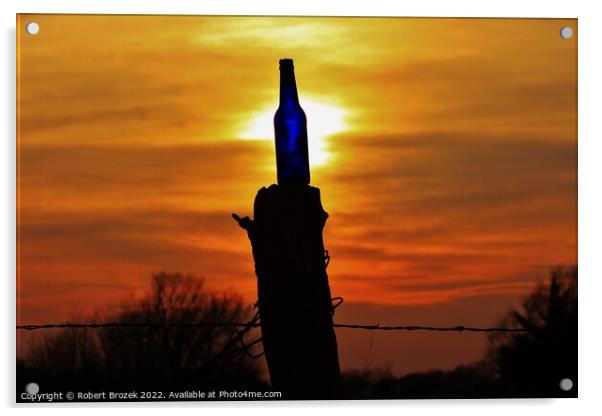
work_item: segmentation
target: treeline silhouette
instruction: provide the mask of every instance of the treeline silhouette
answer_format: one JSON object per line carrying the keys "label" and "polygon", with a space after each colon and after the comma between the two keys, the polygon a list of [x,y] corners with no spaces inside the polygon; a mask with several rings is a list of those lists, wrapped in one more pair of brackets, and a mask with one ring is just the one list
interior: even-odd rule
{"label": "treeline silhouette", "polygon": [[[220,327],[141,327],[89,329],[91,328],[63,329],[38,337],[25,357],[17,363],[17,392],[22,392],[26,384],[33,381],[40,385],[41,391],[121,391],[236,390],[243,389],[257,391],[269,390],[269,386],[261,377],[261,369],[258,362],[245,353],[239,353],[232,341],[236,338],[243,342],[247,335],[240,336],[236,328]],[[150,291],[140,299],[122,303],[117,309],[109,312],[98,310],[88,322],[161,323],[230,322],[247,321],[252,313],[252,308],[244,304],[240,295],[234,292],[213,293],[205,288],[204,280],[180,274],[160,273],[152,276]]]}
{"label": "treeline silhouette", "polygon": [[[410,374],[399,378],[391,375],[388,371],[371,369],[347,373],[345,377],[346,394],[354,398],[379,399],[405,398],[412,399],[453,398],[504,398],[577,397],[578,324],[577,301],[578,272],[577,267],[567,266],[552,269],[548,280],[537,284],[534,290],[523,299],[519,308],[506,313],[497,325],[501,327],[528,328],[528,332],[497,332],[489,334],[487,349],[482,359],[471,365],[461,365],[450,371],[437,370]],[[573,382],[573,388],[566,392],[560,388],[560,381],[567,378]]]}
{"label": "treeline silhouette", "polygon": [[[39,337],[24,357],[17,362],[17,396],[28,383],[34,381],[41,386],[41,391],[124,391],[233,390],[264,391],[270,390],[264,374],[260,343],[244,351],[235,345],[247,345],[260,336],[259,329],[242,330],[226,327],[142,327],[72,328],[54,330]],[[502,317],[497,326],[513,328],[527,328],[528,332],[489,333],[487,350],[482,359],[471,365],[460,366],[450,371],[430,371],[396,377],[383,370],[349,371],[343,374],[345,397],[350,399],[554,397],[577,397],[577,267],[559,267],[552,270],[548,280],[537,285],[516,310],[511,310]],[[138,300],[131,300],[110,311],[98,311],[87,322],[106,322],[176,324],[202,322],[246,322],[253,316],[252,307],[244,305],[240,295],[234,292],[215,293],[205,289],[204,280],[180,274],[160,273],[152,276],[150,292]],[[562,391],[558,385],[563,378],[570,378],[575,385],[571,391]]]}

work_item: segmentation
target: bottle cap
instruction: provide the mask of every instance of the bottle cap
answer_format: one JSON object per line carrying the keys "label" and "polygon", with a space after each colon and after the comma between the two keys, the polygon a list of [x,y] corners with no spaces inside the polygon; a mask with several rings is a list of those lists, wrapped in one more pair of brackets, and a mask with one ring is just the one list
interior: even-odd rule
{"label": "bottle cap", "polygon": [[280,59],[279,64],[279,68],[281,69],[285,68],[287,69],[291,69],[294,67],[293,64],[293,60],[289,58],[283,58],[285,59]]}

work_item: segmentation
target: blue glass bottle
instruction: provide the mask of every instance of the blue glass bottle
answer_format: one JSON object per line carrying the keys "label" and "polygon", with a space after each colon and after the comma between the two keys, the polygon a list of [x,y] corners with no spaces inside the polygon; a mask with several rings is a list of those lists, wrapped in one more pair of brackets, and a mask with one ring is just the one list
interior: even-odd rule
{"label": "blue glass bottle", "polygon": [[306,116],[299,103],[292,58],[279,60],[280,68],[280,102],[274,117],[277,176],[278,184],[301,184],[306,185],[310,183],[307,130]]}

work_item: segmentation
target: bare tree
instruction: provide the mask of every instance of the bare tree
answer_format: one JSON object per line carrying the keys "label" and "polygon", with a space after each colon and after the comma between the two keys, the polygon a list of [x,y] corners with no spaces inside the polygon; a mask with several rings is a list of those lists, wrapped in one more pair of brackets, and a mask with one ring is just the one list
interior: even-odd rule
{"label": "bare tree", "polygon": [[216,387],[230,383],[258,383],[260,372],[257,362],[244,353],[231,341],[236,338],[239,344],[244,343],[246,338],[258,335],[256,330],[239,337],[237,328],[218,326],[202,326],[184,327],[180,325],[208,322],[247,322],[253,310],[245,305],[240,295],[232,291],[214,292],[206,289],[204,280],[183,274],[162,272],[152,276],[150,290],[140,299],[126,301],[117,307],[104,312],[99,310],[90,318],[77,320],[84,323],[113,322],[128,324],[157,324],[148,326],[138,326],[65,329],[43,336],[30,351],[24,362],[27,367],[70,380],[82,376],[85,383],[102,386],[102,384],[148,387],[162,385],[173,387],[211,385]]}

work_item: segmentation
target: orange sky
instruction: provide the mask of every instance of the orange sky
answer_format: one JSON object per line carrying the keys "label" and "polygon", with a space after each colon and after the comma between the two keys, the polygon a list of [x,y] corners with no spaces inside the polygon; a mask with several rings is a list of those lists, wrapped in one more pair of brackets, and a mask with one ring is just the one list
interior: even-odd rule
{"label": "orange sky", "polygon": [[[335,320],[424,324],[491,324],[553,265],[577,262],[577,134],[576,130],[577,40],[558,37],[561,26],[577,27],[576,20],[427,19],[21,15],[18,25],[19,205],[18,319],[20,323],[62,321],[76,312],[115,302],[146,287],[150,273],[162,270],[186,272],[206,277],[208,285],[216,289],[235,288],[251,303],[255,300],[255,278],[248,240],[229,214],[251,215],[256,189],[276,181],[271,118],[278,101],[278,58],[294,58],[300,96],[308,117],[312,184],[321,188],[323,206],[330,215],[323,238],[332,258],[328,271],[333,294],[346,298]],[[391,365],[396,372],[450,366],[477,358],[485,346],[481,335],[374,334],[374,365]],[[338,330],[344,367],[362,367],[370,335]],[[24,23],[35,20],[42,27],[37,37],[23,34]],[[436,348],[447,344],[445,355]]]}

